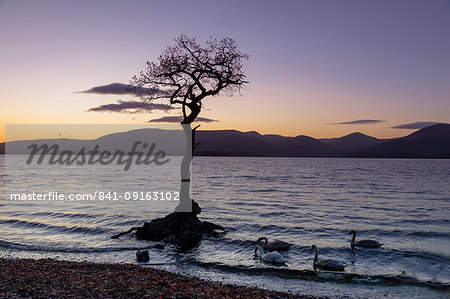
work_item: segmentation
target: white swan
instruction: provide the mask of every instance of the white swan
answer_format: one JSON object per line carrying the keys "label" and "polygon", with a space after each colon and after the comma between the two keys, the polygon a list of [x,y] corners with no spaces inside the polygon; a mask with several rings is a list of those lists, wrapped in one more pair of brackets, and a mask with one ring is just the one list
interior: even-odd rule
{"label": "white swan", "polygon": [[255,256],[257,256],[259,255],[261,259],[267,262],[282,264],[286,263],[287,261],[279,252],[275,251],[265,253],[263,249],[260,245],[257,245],[255,248]]}
{"label": "white swan", "polygon": [[326,259],[318,260],[318,250],[316,246],[317,245],[312,245],[311,250],[313,250],[315,253],[313,264],[314,271],[317,268],[325,270],[342,271],[343,271],[346,266],[344,262],[336,260],[330,259]]}
{"label": "white swan", "polygon": [[384,244],[380,244],[378,241],[372,240],[362,240],[355,242],[356,235],[356,231],[355,230],[351,230],[349,233],[349,234],[353,234],[351,242],[351,248],[354,249],[355,247],[372,248],[378,248],[382,246]]}
{"label": "white swan", "polygon": [[261,237],[257,240],[257,244],[258,243],[263,240],[264,240],[263,249],[269,251],[285,251],[290,249],[290,244],[286,242],[277,240],[275,240],[269,243],[267,237]]}

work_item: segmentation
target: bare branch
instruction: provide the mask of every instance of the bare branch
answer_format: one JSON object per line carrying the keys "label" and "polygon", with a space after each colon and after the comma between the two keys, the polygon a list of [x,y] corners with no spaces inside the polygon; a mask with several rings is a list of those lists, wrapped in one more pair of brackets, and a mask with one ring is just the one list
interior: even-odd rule
{"label": "bare branch", "polygon": [[[133,77],[130,82],[138,88],[144,86],[161,92],[147,95],[147,100],[167,99],[172,104],[182,104],[183,118],[183,123],[190,123],[195,120],[202,108],[202,100],[209,96],[214,96],[223,93],[230,96],[239,91],[248,83],[243,68],[243,61],[250,57],[246,54],[240,52],[234,39],[230,38],[225,38],[219,41],[211,38],[203,48],[195,39],[182,35],[175,40],[175,44],[166,48],[156,62],[147,62],[147,68],[138,75]],[[191,112],[187,113],[186,108]]]}

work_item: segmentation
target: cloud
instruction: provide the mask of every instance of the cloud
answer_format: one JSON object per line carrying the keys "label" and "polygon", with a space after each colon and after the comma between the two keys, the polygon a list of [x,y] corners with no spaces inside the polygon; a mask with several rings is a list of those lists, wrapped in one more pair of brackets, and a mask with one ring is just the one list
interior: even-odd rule
{"label": "cloud", "polygon": [[84,91],[80,91],[79,93],[102,94],[125,95],[142,96],[151,94],[160,93],[162,90],[140,87],[142,88],[136,88],[132,85],[119,83],[110,83],[112,84],[97,86],[92,88]]}
{"label": "cloud", "polygon": [[91,108],[86,111],[91,112],[107,112],[130,113],[146,113],[150,112],[154,110],[171,110],[176,108],[164,104],[156,103],[150,103],[142,101],[124,101],[120,100],[115,104],[107,104],[101,105],[97,107]]}
{"label": "cloud", "polygon": [[[162,123],[179,123],[184,119],[180,116],[165,116],[167,117],[163,117],[155,119],[150,120],[149,123],[153,123],[157,122]],[[217,120],[206,118],[199,117],[193,122],[207,122],[205,123],[214,122],[218,122]]]}
{"label": "cloud", "polygon": [[413,122],[415,123],[411,123],[403,124],[391,127],[391,128],[396,129],[421,129],[435,124],[439,124],[439,122]]}
{"label": "cloud", "polygon": [[368,124],[373,124],[382,122],[386,122],[384,120],[380,120],[366,119],[362,119],[360,120],[348,121],[344,122],[330,123],[327,124],[338,125],[351,125]]}

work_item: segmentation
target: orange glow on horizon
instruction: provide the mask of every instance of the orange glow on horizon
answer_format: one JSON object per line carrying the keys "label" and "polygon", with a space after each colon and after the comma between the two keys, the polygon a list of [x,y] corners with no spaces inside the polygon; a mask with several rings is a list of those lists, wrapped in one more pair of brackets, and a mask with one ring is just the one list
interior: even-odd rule
{"label": "orange glow on horizon", "polygon": [[[256,131],[262,135],[271,134],[294,137],[300,135],[306,135],[317,139],[326,138],[341,137],[356,132],[360,132],[364,134],[378,138],[390,138],[401,137],[409,134],[416,130],[399,130],[389,129],[386,124],[375,126],[368,125],[364,126],[340,125],[332,130],[327,127],[327,125],[317,126],[313,124],[306,124],[301,126],[300,129],[295,126],[283,126],[283,123],[276,126],[269,124],[260,124],[257,129],[250,123],[242,123],[238,122],[231,126],[218,122],[216,123],[201,123],[199,130],[236,130],[245,132],[248,131]],[[114,132],[110,129],[105,129],[104,131],[96,133],[86,131],[85,133],[77,132],[76,137],[67,135],[61,136],[51,130],[48,134],[44,135],[34,136],[31,133],[23,132],[23,138],[19,139],[15,138],[14,140],[36,139],[50,138],[49,139],[63,138],[86,139],[93,139]],[[142,123],[140,124],[127,124],[129,130],[141,128],[149,127],[149,124]],[[5,130],[6,124],[2,124],[0,130],[0,142],[5,142]],[[108,127],[114,127],[114,124],[102,124]],[[165,124],[152,124],[158,127]],[[120,124],[121,128],[125,124]],[[166,125],[171,126],[171,124]]]}

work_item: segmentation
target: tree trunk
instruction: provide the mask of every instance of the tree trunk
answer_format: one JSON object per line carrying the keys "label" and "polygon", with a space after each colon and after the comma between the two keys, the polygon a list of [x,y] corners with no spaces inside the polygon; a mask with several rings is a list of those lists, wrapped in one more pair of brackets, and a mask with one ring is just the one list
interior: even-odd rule
{"label": "tree trunk", "polygon": [[136,231],[136,237],[139,239],[155,241],[159,241],[163,240],[177,244],[183,250],[190,249],[198,245],[202,237],[202,233],[214,234],[215,229],[224,231],[224,227],[206,221],[202,221],[198,219],[197,215],[201,213],[201,209],[197,203],[190,198],[190,180],[191,176],[190,169],[193,153],[193,134],[195,134],[195,128],[193,131],[190,124],[181,124],[186,137],[186,151],[181,163],[180,172],[181,176],[180,201],[174,212],[162,218],[156,218],[149,222],[145,222],[142,227],[136,227],[132,228],[126,232],[115,235],[111,238],[118,238],[123,235],[131,232]]}
{"label": "tree trunk", "polygon": [[185,212],[192,213],[192,207],[193,203],[190,197],[190,180],[191,176],[190,169],[193,155],[192,151],[193,147],[192,136],[193,132],[190,124],[182,124],[183,130],[185,134],[186,138],[186,149],[185,154],[182,160],[180,171],[181,175],[180,200],[179,205],[175,208],[175,212]]}
{"label": "tree trunk", "polygon": [[181,123],[182,124],[191,124],[196,118],[199,114],[201,110],[201,105],[196,103],[197,102],[190,102],[192,103],[188,104],[187,105],[191,111],[191,113],[186,117],[185,117]]}

